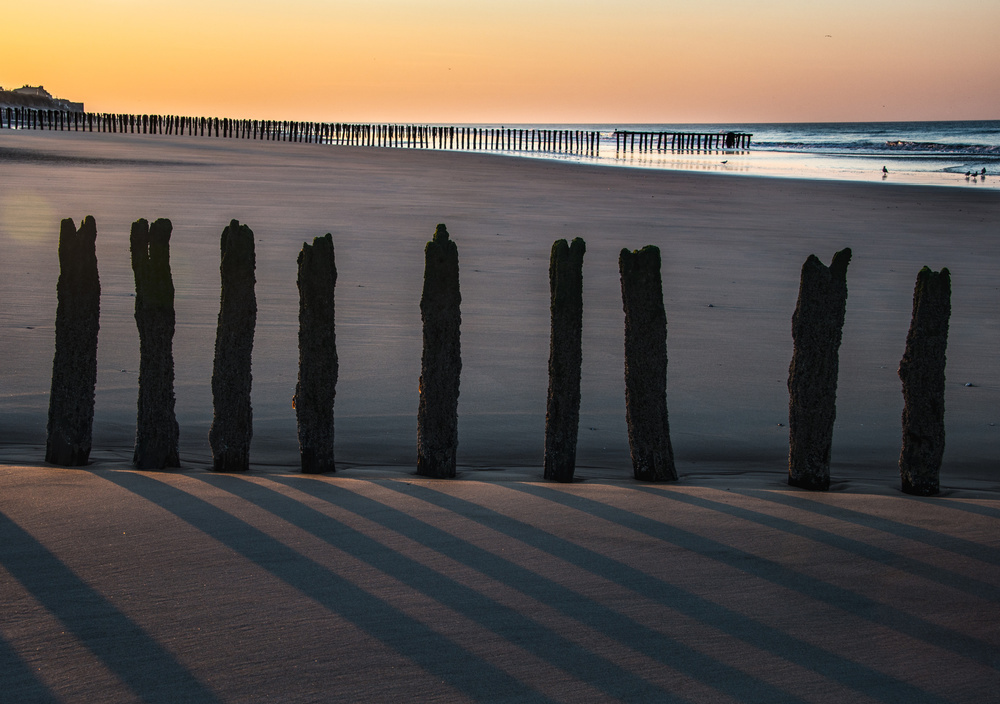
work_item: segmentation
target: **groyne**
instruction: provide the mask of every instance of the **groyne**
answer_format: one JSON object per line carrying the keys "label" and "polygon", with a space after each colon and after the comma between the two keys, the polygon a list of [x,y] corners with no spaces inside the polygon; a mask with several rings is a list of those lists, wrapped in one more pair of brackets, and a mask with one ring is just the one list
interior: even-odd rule
{"label": "groyne", "polygon": [[[789,485],[811,490],[829,490],[839,351],[847,301],[846,273],[852,250],[837,251],[829,268],[811,254],[803,265],[798,299],[792,319],[793,356],[789,369]],[[57,287],[56,347],[51,387],[46,462],[76,467],[89,462],[96,383],[99,281],[94,244],[97,236],[95,218],[87,216],[78,232],[71,219],[62,220],[59,247],[60,275]],[[634,479],[653,482],[677,480],[667,412],[667,324],[659,248],[651,245],[632,251],[621,249],[619,260],[624,326],[625,411]],[[440,479],[457,476],[458,406],[462,358],[458,246],[441,223],[425,249],[425,275],[420,301],[423,338],[417,414],[417,474]],[[244,472],[250,469],[252,360],[256,314],[254,234],[234,219],[222,234],[220,265],[221,297],[212,380],[214,415],[209,435],[215,471]],[[951,284],[948,269],[935,272],[926,267],[918,274],[910,330],[899,372],[905,401],[902,448],[899,461],[902,491],[924,496],[937,494],[945,436],[944,381]],[[305,244],[299,258],[299,375],[292,407],[296,414],[302,472],[334,472],[334,402],[339,371],[333,301],[336,282],[332,234]],[[579,420],[583,293],[582,264],[586,243],[578,237],[571,245],[564,240],[554,242],[550,264],[552,331],[545,427],[544,478],[572,482]],[[145,219],[134,222],[131,239],[136,285],[136,320],[140,338],[140,397],[133,465],[142,470],[178,466],[171,375],[153,381],[166,398],[159,423],[172,425],[165,459],[143,460],[149,434],[143,430],[146,369],[172,366],[161,356],[174,323],[171,309],[157,344],[148,344],[153,298],[162,298],[163,286],[150,286],[147,255],[169,238],[170,222],[161,218],[148,229]],[[157,302],[170,309],[172,284],[165,280],[170,295]]]}
{"label": "groyne", "polygon": [[615,139],[616,153],[622,151],[631,152],[694,151],[712,151],[726,149],[749,149],[752,133],[736,132],[694,133],[695,132],[641,131],[616,130],[614,134]]}
{"label": "groyne", "polygon": [[[0,129],[39,130],[227,138],[329,145],[447,150],[552,153],[598,156],[601,149],[602,133],[595,130],[422,125],[416,124],[367,124],[258,120],[168,115],[73,112],[30,108],[0,107]],[[751,135],[733,132],[719,133],[617,131],[613,133],[616,152],[693,151],[749,148]]]}

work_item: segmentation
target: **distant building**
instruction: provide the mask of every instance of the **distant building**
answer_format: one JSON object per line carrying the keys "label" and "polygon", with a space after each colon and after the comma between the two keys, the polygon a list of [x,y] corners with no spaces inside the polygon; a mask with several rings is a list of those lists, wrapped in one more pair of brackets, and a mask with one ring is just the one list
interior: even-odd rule
{"label": "distant building", "polygon": [[80,102],[74,102],[54,97],[41,86],[26,86],[9,91],[5,91],[0,87],[0,104],[9,107],[25,107],[33,109],[51,109],[69,112],[77,112],[81,113],[85,111],[84,104]]}
{"label": "distant building", "polygon": [[23,87],[16,89],[12,92],[23,95],[28,95],[52,99],[53,97],[49,92],[45,90],[43,86],[37,86],[37,87],[25,85]]}

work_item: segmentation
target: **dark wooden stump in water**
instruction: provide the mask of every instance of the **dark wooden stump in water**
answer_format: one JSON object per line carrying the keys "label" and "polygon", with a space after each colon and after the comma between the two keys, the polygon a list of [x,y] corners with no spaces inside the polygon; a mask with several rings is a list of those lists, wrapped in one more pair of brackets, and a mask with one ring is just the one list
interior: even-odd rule
{"label": "dark wooden stump in water", "polygon": [[178,449],[179,427],[175,414],[174,369],[172,342],[175,330],[174,292],[169,261],[169,241],[173,227],[168,219],[158,219],[150,226],[144,218],[133,223],[130,236],[131,258],[135,281],[136,296],[134,313],[140,341],[140,359],[138,385],[137,422],[133,464],[137,469],[161,469],[180,466]]}
{"label": "dark wooden stump in water", "polygon": [[563,238],[552,245],[549,268],[551,327],[550,338],[549,379],[546,414],[544,460],[544,478],[569,483],[574,477],[581,391],[583,291],[582,270],[586,246],[584,240],[577,238],[570,244]]}
{"label": "dark wooden stump in water", "polygon": [[339,366],[336,346],[334,297],[337,275],[332,234],[322,237],[315,237],[312,245],[304,243],[298,258],[298,274],[297,283],[300,295],[299,318],[299,371],[294,400],[297,422],[302,473],[322,473],[335,471],[334,446],[334,405]]}
{"label": "dark wooden stump in water", "polygon": [[420,307],[423,324],[423,349],[419,387],[419,400],[417,426],[417,474],[448,479],[455,476],[458,438],[457,413],[461,367],[460,328],[461,323],[458,257],[457,246],[450,239],[444,224],[439,224],[433,238],[425,247],[425,274]]}
{"label": "dark wooden stump in water", "polygon": [[46,462],[66,466],[82,466],[88,463],[91,450],[97,368],[97,349],[99,325],[100,287],[96,254],[96,222],[92,216],[86,216],[78,231],[70,218],[61,221],[58,253],[61,271],[57,283],[57,307],[55,325],[55,350],[47,427]]}
{"label": "dark wooden stump in water", "polygon": [[626,408],[629,441],[635,479],[647,481],[677,480],[677,476],[669,431],[666,396],[667,350],[667,322],[663,303],[660,250],[653,245],[636,251],[622,250],[619,261],[625,322],[625,362]]}
{"label": "dark wooden stump in water", "polygon": [[254,233],[246,226],[233,219],[223,233],[221,239],[221,293],[212,381],[214,414],[209,436],[213,459],[213,470],[223,472],[240,472],[249,470],[249,449],[252,436],[251,388],[252,384],[251,361],[256,318]]}
{"label": "dark wooden stump in water", "polygon": [[852,251],[846,248],[836,253],[829,268],[811,254],[802,267],[798,301],[792,318],[793,356],[789,371],[789,425],[790,439],[788,484],[813,490],[827,490],[830,482],[830,466],[839,364],[838,354],[846,310],[847,295],[846,274]]}
{"label": "dark wooden stump in water", "polygon": [[924,496],[937,494],[939,490],[939,475],[945,444],[944,408],[946,352],[951,306],[950,270],[943,268],[939,273],[925,267],[918,273],[913,298],[913,311],[904,354],[898,372],[903,387],[904,407],[902,418],[902,446],[899,461],[902,489],[905,493]]}

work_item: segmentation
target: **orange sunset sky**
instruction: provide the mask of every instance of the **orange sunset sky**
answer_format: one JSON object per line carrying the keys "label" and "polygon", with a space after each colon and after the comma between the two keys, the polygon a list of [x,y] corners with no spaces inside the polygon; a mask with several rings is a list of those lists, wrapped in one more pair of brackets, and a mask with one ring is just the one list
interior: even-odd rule
{"label": "orange sunset sky", "polygon": [[1000,3],[996,0],[359,0],[168,0],[153,3],[130,0],[10,2],[0,12],[0,86],[6,89],[41,84],[58,97],[84,102],[89,111],[177,114],[265,119],[392,122],[583,123],[758,122],[1000,119]]}

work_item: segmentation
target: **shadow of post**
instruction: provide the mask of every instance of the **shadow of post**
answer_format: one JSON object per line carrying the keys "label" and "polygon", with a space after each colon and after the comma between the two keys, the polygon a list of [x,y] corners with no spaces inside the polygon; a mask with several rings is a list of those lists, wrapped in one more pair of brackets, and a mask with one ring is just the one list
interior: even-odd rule
{"label": "shadow of post", "polygon": [[[6,516],[0,512],[0,543],[6,547],[0,553],[0,562],[34,597],[98,658],[145,702],[171,704],[178,701],[221,702],[218,698],[149,634],[78,576],[41,543]],[[3,697],[10,695],[5,686]],[[8,673],[4,670],[4,682]]]}

